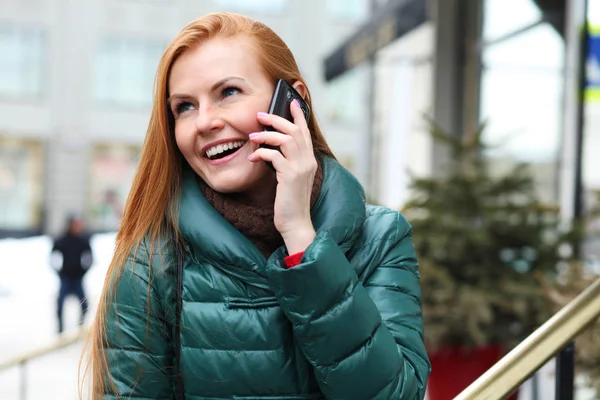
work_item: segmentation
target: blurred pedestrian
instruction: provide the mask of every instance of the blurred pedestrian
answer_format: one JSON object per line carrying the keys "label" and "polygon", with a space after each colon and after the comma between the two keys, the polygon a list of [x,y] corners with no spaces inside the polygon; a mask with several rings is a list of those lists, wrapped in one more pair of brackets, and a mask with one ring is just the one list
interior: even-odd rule
{"label": "blurred pedestrian", "polygon": [[62,333],[64,330],[63,311],[65,299],[70,295],[75,295],[79,299],[81,310],[79,325],[83,325],[88,308],[88,302],[85,296],[83,285],[83,278],[93,263],[92,252],[89,239],[84,232],[84,225],[83,220],[78,217],[70,217],[67,221],[66,231],[61,237],[54,241],[51,254],[50,261],[51,266],[57,271],[60,279],[60,286],[57,301],[57,310],[58,332]]}
{"label": "blurred pedestrian", "polygon": [[135,398],[140,399],[355,399],[423,399],[430,367],[424,345],[419,279],[409,223],[396,211],[365,204],[364,190],[355,178],[336,161],[312,112],[307,122],[297,99],[286,106],[294,121],[267,112],[278,80],[285,80],[312,109],[311,96],[291,51],[278,35],[262,23],[237,14],[213,13],[188,24],[168,46],[158,66],[154,103],[145,144],[118,234],[116,252],[107,275],[90,342],[93,399]]}

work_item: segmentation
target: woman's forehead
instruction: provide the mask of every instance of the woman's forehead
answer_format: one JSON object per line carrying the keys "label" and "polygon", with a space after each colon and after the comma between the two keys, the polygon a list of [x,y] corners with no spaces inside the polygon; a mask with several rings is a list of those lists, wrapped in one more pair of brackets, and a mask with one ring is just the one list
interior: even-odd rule
{"label": "woman's forehead", "polygon": [[235,37],[231,38],[212,38],[186,51],[177,58],[172,67],[170,77],[170,85],[176,85],[182,81],[204,81],[208,82],[222,79],[225,76],[239,76],[243,78],[249,78],[255,75],[264,73],[250,39],[245,37]]}

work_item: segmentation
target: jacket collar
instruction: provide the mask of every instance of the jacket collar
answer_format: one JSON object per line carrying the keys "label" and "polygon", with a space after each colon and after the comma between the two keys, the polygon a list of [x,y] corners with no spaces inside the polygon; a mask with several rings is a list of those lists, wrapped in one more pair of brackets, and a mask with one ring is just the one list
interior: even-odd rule
{"label": "jacket collar", "polygon": [[[195,173],[186,167],[183,174],[181,199],[179,206],[179,228],[194,258],[198,260],[205,260],[249,283],[259,287],[269,288],[266,276],[266,267],[267,261],[255,245],[245,237],[214,209],[202,194],[198,186]],[[316,231],[328,231],[344,252],[351,247],[360,231],[365,215],[365,200],[364,191],[357,179],[334,159],[327,157],[322,160],[323,174],[323,182],[319,196],[311,211],[312,220]]]}

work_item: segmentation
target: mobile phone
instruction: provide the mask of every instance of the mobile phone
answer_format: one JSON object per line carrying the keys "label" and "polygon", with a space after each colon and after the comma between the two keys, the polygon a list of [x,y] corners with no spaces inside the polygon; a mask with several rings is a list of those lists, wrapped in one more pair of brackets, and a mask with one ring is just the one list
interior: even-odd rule
{"label": "mobile phone", "polygon": [[[299,103],[308,124],[310,113],[310,108],[302,97],[293,87],[293,86],[283,79],[279,79],[275,87],[268,112],[270,114],[274,114],[282,117],[290,121],[293,121],[293,117],[291,114],[290,107],[293,100],[296,99]],[[278,146],[274,146],[263,144],[259,146],[272,149],[280,150]],[[266,126],[263,128],[268,131],[276,131],[272,126]],[[270,162],[267,163],[273,168]]]}

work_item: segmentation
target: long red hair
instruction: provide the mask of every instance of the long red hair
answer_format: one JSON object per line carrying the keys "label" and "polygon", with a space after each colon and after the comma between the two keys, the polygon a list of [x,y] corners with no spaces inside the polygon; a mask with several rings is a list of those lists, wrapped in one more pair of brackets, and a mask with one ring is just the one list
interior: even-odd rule
{"label": "long red hair", "polygon": [[[109,372],[105,351],[105,321],[107,309],[112,299],[112,289],[121,273],[126,259],[131,252],[135,251],[145,237],[149,240],[153,248],[161,236],[167,233],[175,234],[178,241],[177,212],[177,201],[180,189],[183,159],[175,143],[173,117],[167,104],[169,72],[174,62],[182,53],[214,37],[231,37],[242,35],[251,38],[262,67],[275,83],[280,78],[292,83],[299,81],[305,84],[293,55],[282,39],[266,25],[242,15],[230,13],[214,13],[202,17],[186,25],[167,47],[159,62],[155,79],[153,106],[139,163],[127,201],[116,241],[116,249],[106,277],[97,312],[88,341],[89,357],[84,375],[91,369],[91,382],[92,400],[101,399],[106,387],[115,387]],[[334,157],[312,112],[308,124],[312,137],[315,154]],[[306,100],[313,110],[310,94],[307,89]]]}

